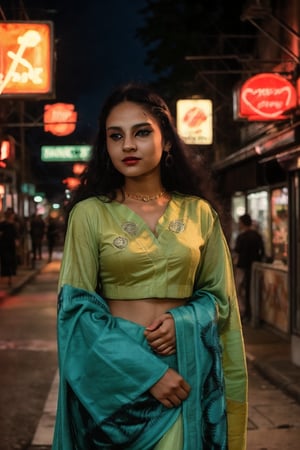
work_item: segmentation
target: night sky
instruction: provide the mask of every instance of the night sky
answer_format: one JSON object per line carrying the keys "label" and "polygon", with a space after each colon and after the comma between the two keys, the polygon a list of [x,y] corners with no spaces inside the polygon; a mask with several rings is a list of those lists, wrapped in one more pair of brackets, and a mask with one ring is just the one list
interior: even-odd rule
{"label": "night sky", "polygon": [[80,121],[93,125],[96,122],[102,101],[115,85],[130,80],[139,80],[147,82],[153,78],[151,71],[144,65],[145,55],[145,50],[135,37],[136,27],[142,25],[142,17],[139,11],[144,4],[144,0],[133,0],[129,2],[122,0],[111,0],[107,2],[96,0],[89,0],[83,8],[74,7],[74,2],[66,0],[59,3],[59,11],[55,20],[55,24],[57,39],[56,49],[57,55],[57,101],[73,101],[78,109]]}

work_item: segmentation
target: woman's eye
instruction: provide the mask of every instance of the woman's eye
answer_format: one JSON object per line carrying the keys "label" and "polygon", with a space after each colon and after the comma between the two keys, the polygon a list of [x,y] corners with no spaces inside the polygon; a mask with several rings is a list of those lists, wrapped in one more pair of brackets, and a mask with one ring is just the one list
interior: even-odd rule
{"label": "woman's eye", "polygon": [[111,133],[109,136],[109,138],[115,141],[116,141],[122,138],[122,135],[119,133]]}
{"label": "woman's eye", "polygon": [[139,136],[147,136],[153,131],[149,129],[141,129],[137,131],[136,135]]}

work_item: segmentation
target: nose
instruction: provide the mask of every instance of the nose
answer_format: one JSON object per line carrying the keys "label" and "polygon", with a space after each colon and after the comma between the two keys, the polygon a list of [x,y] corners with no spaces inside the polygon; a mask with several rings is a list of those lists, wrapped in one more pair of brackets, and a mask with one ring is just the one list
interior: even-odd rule
{"label": "nose", "polygon": [[134,151],[136,150],[136,146],[131,136],[125,136],[123,143],[123,151],[127,152]]}

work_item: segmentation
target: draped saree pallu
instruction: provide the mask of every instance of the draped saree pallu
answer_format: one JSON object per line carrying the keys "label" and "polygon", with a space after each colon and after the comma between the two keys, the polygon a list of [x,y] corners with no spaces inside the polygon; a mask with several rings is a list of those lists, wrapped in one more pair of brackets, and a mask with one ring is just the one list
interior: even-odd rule
{"label": "draped saree pallu", "polygon": [[[155,355],[144,338],[144,327],[132,322],[112,316],[105,301],[97,294],[65,285],[59,294],[58,313],[58,343],[60,382],[53,450],[92,450],[109,449],[151,450],[182,414],[183,426],[183,450],[227,450],[227,429],[221,351],[217,327],[217,309],[213,296],[203,291],[197,291],[188,305],[169,310],[175,321],[177,340],[177,354],[165,357]],[[190,394],[180,407],[167,409],[149,393],[149,389],[162,377],[169,367],[174,368],[185,378],[192,388]]]}

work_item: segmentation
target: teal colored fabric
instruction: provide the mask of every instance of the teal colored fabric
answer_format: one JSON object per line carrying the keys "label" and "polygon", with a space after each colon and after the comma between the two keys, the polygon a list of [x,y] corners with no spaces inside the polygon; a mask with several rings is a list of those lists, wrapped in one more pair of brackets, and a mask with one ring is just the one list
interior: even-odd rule
{"label": "teal colored fabric", "polygon": [[[182,413],[184,428],[184,450],[227,450],[227,436],[221,353],[216,322],[216,307],[213,297],[209,294],[198,291],[188,305],[172,309],[170,313],[174,316],[177,338],[177,354],[166,357],[160,357],[152,352],[144,336],[144,327],[129,321],[111,316],[106,303],[98,294],[65,285],[59,294],[58,313],[58,346],[60,377],[60,382],[53,450],[97,450],[101,449],[118,450],[151,450]],[[149,393],[149,388],[163,376],[169,366],[176,369],[185,377],[192,387],[191,394],[181,407],[170,409],[166,408]]]}
{"label": "teal colored fabric", "polygon": [[189,303],[169,311],[175,320],[178,363],[178,371],[192,387],[190,394],[182,405],[184,432],[184,450],[227,450],[227,434],[226,403],[223,374],[220,341],[217,329],[217,307],[213,296],[205,291],[197,290]]}

